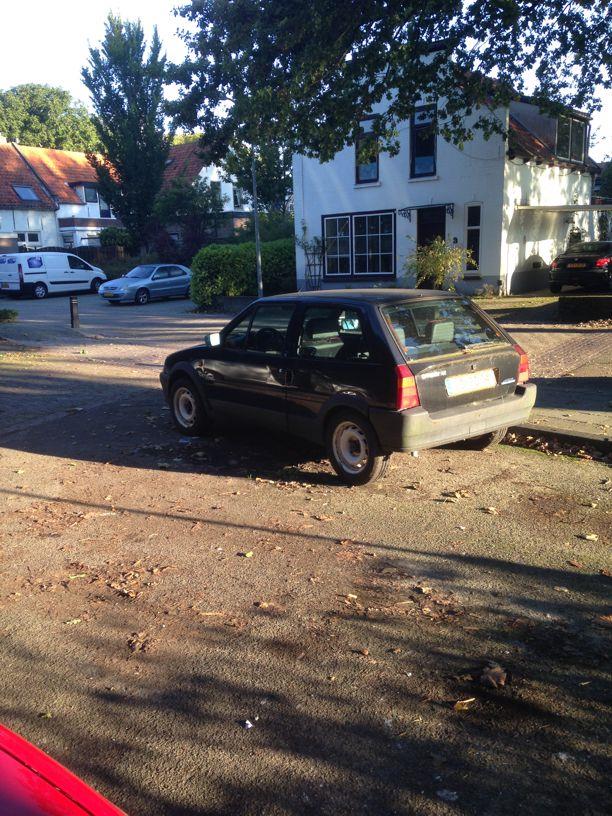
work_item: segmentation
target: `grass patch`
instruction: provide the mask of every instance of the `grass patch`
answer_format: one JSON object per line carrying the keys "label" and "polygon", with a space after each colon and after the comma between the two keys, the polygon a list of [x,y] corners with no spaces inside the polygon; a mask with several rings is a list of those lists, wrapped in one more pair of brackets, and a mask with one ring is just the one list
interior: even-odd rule
{"label": "grass patch", "polygon": [[7,323],[16,321],[18,316],[18,312],[14,309],[4,308],[0,310],[0,323]]}

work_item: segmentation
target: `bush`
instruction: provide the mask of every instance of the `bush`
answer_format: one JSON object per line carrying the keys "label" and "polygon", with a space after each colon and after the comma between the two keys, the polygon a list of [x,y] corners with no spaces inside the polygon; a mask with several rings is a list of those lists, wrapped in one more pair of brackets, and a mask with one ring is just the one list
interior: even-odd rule
{"label": "bush", "polygon": [[2,308],[0,311],[0,323],[5,323],[17,321],[16,320],[18,316],[18,312],[14,309]]}
{"label": "bush", "polygon": [[414,275],[417,287],[453,290],[455,281],[460,277],[464,264],[472,261],[471,251],[458,246],[449,246],[442,237],[436,237],[431,243],[425,246],[418,246],[414,254],[407,259],[405,266],[406,271]]}
{"label": "bush", "polygon": [[125,248],[131,248],[131,240],[128,231],[122,228],[116,227],[108,227],[101,230],[99,237],[101,246],[105,247],[110,246],[121,246]]}
{"label": "bush", "polygon": [[[257,296],[255,244],[250,242],[238,244],[214,244],[201,249],[192,261],[191,267],[193,276],[191,285],[192,299],[200,306],[210,306],[217,296]],[[261,243],[264,294],[270,295],[293,291],[296,287],[295,245],[291,238]]]}

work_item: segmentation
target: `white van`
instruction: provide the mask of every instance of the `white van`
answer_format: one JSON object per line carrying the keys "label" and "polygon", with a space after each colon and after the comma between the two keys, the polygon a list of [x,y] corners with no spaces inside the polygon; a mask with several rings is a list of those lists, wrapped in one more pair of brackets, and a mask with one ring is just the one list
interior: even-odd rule
{"label": "white van", "polygon": [[0,255],[0,294],[11,295],[29,295],[39,299],[45,298],[47,294],[78,291],[90,291],[96,293],[101,285],[107,278],[103,271],[73,254],[61,252],[25,252]]}

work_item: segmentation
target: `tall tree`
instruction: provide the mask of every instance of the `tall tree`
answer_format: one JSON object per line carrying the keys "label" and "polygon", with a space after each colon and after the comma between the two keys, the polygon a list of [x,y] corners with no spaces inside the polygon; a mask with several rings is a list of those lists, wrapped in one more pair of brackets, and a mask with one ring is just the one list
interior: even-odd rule
{"label": "tall tree", "polygon": [[186,259],[190,260],[215,232],[221,217],[224,202],[218,190],[214,188],[205,179],[198,179],[193,185],[184,179],[178,178],[159,194],[155,206],[155,215],[165,227],[179,227],[181,234],[181,248]]}
{"label": "tall tree", "polygon": [[105,25],[105,36],[99,48],[91,48],[88,66],[82,70],[83,80],[90,93],[95,112],[94,121],[102,147],[102,156],[91,155],[90,160],[97,171],[101,194],[120,218],[137,246],[147,243],[153,223],[153,206],[162,183],[170,142],[164,128],[164,89],[166,74],[166,61],[158,34],[155,28],[148,50],[142,25],[138,22],[123,21],[120,17],[110,14]]}
{"label": "tall tree", "polygon": [[[285,213],[290,209],[292,188],[292,167],[291,152],[276,144],[268,143],[261,146],[255,153],[258,200],[261,208],[269,212]],[[252,199],[250,192],[252,188],[252,151],[249,145],[239,143],[230,147],[223,163],[223,167],[228,177],[232,179],[248,198]]]}
{"label": "tall tree", "polygon": [[0,133],[8,139],[29,146],[90,152],[96,150],[99,143],[95,128],[86,107],[72,99],[70,93],[60,88],[37,84],[24,84],[0,93]]}
{"label": "tall tree", "polygon": [[437,126],[443,136],[461,145],[478,129],[486,135],[503,130],[504,122],[495,115],[496,109],[527,89],[527,75],[535,77],[534,99],[546,110],[555,112],[562,103],[585,109],[598,104],[594,97],[596,86],[610,87],[612,4],[603,0],[337,0],[193,0],[179,11],[196,29],[188,39],[191,56],[174,74],[185,91],[175,106],[181,124],[200,127],[207,135],[214,159],[224,155],[235,139],[259,145],[274,141],[327,161],[343,146],[356,140],[360,118],[382,102],[386,108],[374,125],[384,149],[398,150],[397,126],[408,118],[420,100],[439,101]]}

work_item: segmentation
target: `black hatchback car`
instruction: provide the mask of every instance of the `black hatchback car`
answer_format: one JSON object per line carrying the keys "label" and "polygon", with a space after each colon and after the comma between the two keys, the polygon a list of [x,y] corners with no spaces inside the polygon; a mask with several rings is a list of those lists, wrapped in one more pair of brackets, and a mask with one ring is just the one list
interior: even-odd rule
{"label": "black hatchback car", "polygon": [[363,484],[382,476],[393,451],[415,451],[469,438],[472,447],[483,448],[501,441],[509,425],[526,420],[535,402],[536,386],[529,383],[528,357],[511,337],[466,297],[441,291],[375,289],[310,292],[269,297],[254,302],[217,334],[206,336],[204,344],[173,353],[166,359],[160,380],[176,426],[185,435],[200,435],[216,423],[252,423],[300,436],[324,446],[335,470],[348,484]]}
{"label": "black hatchback car", "polygon": [[554,294],[561,293],[563,285],[573,285],[603,291],[612,291],[612,241],[591,241],[574,244],[552,262],[549,274],[550,291]]}

